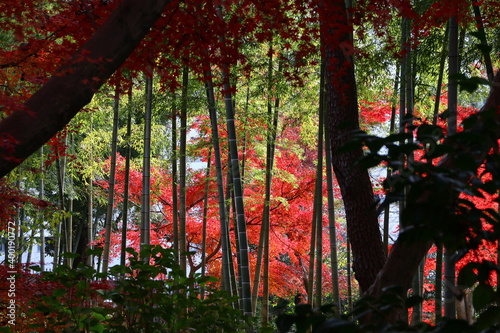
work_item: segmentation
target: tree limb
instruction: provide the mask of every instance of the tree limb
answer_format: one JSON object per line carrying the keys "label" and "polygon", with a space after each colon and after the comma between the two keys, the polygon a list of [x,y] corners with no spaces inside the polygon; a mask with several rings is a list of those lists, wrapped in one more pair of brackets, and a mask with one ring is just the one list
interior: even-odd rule
{"label": "tree limb", "polygon": [[89,103],[93,95],[106,80],[112,75],[134,50],[160,16],[166,6],[172,0],[122,0],[106,21],[88,41],[63,65],[54,74],[31,98],[26,101],[23,108],[17,110],[0,122],[0,178],[7,174],[38,149],[54,135],[59,131],[63,129],[82,107]]}

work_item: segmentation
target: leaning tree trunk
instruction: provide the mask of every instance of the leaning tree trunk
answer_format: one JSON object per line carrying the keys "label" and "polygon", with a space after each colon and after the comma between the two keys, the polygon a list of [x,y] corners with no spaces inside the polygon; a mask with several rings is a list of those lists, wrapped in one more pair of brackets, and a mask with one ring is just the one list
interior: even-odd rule
{"label": "leaning tree trunk", "polygon": [[[236,281],[237,275],[234,263],[234,257],[236,258],[236,263],[239,267],[240,260],[239,256],[238,243],[238,238],[237,225],[235,222],[235,218],[234,195],[230,193],[232,193],[232,178],[231,174],[230,161],[227,162],[228,167],[228,171],[226,175],[225,203],[227,215],[228,223],[228,235],[227,233],[229,247],[228,248],[228,255],[230,259],[229,264],[232,292],[233,295],[241,295],[241,283]],[[234,256],[233,254],[233,249],[230,234],[231,223],[233,226],[235,249]],[[241,305],[238,305],[240,309],[242,308],[241,303],[241,296],[239,299],[235,300],[234,304],[238,303]]]}
{"label": "leaning tree trunk", "polygon": [[440,101],[441,97],[441,93],[445,67],[447,52],[447,44],[449,29],[449,24],[447,24],[444,34],[444,38],[443,45],[440,57],[439,69],[438,80],[436,86],[436,91],[434,107],[432,122],[433,125],[436,125],[439,112]]}
{"label": "leaning tree trunk", "polygon": [[122,0],[95,34],[74,53],[67,62],[57,69],[52,77],[24,104],[24,108],[17,110],[0,122],[0,136],[10,139],[9,145],[0,145],[0,178],[4,176],[37,150],[59,131],[63,129],[82,107],[89,103],[92,97],[99,88],[127,58],[137,46],[160,16],[170,0],[144,0],[139,2],[134,0]]}
{"label": "leaning tree trunk", "polygon": [[[254,280],[252,296],[253,313],[256,313],[257,301],[260,279],[261,266],[263,267],[262,272],[263,287],[262,300],[262,326],[266,328],[269,324],[269,266],[270,260],[269,256],[270,244],[270,218],[271,192],[275,151],[276,133],[277,133],[280,99],[277,95],[275,98],[274,113],[272,102],[273,78],[273,49],[271,44],[269,51],[268,73],[267,122],[268,128],[267,133],[266,156],[266,173],[263,214],[257,259],[254,275]],[[282,72],[280,63],[278,73]]]}
{"label": "leaning tree trunk", "polygon": [[[309,263],[307,281],[307,285],[305,286],[307,291],[307,300],[309,304],[314,305],[314,275],[315,271],[314,269],[316,252],[317,232],[318,225],[317,212],[318,214],[317,207],[318,206],[317,201],[319,200],[318,195],[318,178],[316,178],[314,195],[313,206],[313,212],[312,216],[310,237],[309,252]],[[318,171],[316,171],[316,177],[318,177]],[[319,157],[319,154],[316,156]]]}
{"label": "leaning tree trunk", "polygon": [[478,31],[478,37],[481,43],[479,47],[484,59],[488,79],[491,83],[494,78],[494,74],[492,62],[490,52],[491,48],[488,43],[487,40],[482,17],[481,12],[478,1],[472,0],[472,5],[476,24]]}
{"label": "leaning tree trunk", "polygon": [[224,84],[225,96],[226,117],[227,121],[230,152],[232,181],[236,212],[235,210],[238,233],[238,247],[240,260],[239,271],[239,275],[241,283],[241,299],[243,306],[243,313],[247,315],[252,315],[251,297],[250,270],[248,252],[248,243],[246,223],[244,212],[243,193],[242,182],[240,174],[237,143],[234,114],[229,83],[229,71],[228,66],[224,65],[223,73],[225,82]]}
{"label": "leaning tree trunk", "polygon": [[323,295],[322,291],[323,277],[323,264],[322,266],[323,258],[323,209],[322,198],[323,200],[322,191],[322,181],[321,186],[316,190],[319,192],[319,196],[317,204],[317,226],[316,230],[317,234],[316,241],[316,256],[315,289],[315,298],[314,305],[321,308]]}
{"label": "leaning tree trunk", "polygon": [[[404,296],[409,288],[413,277],[421,261],[427,253],[433,243],[433,241],[407,242],[400,236],[394,244],[391,252],[385,265],[378,275],[377,278],[366,294],[370,296],[377,296],[381,295],[384,289],[390,286],[401,286],[402,293],[400,296]],[[496,128],[494,130],[485,123],[492,121],[487,117],[483,116],[483,111],[497,110],[495,121],[499,122],[500,114],[498,111],[500,108],[500,72],[496,73],[490,93],[481,111],[476,114],[477,120],[474,126],[466,131],[473,135],[477,135],[487,145],[493,148],[497,145],[496,141],[500,136],[500,130]],[[457,154],[449,154],[444,157],[440,164],[443,168],[455,169],[457,164]],[[440,207],[433,207],[430,202],[425,202],[429,193],[422,193],[421,189],[416,189],[415,195],[410,188],[410,194],[413,196],[418,196],[423,199],[417,203],[421,206],[426,204],[430,206],[427,210],[432,209],[436,210]],[[460,148],[461,154],[465,153],[474,154],[478,151],[474,148],[463,144]],[[482,152],[481,157],[477,157],[477,166],[478,168],[486,156],[487,150]],[[398,319],[397,313],[387,317],[386,320],[393,321]],[[435,212],[430,210],[428,216],[429,220]],[[449,198],[455,195],[450,189]]]}
{"label": "leaning tree trunk", "polygon": [[[246,222],[244,213],[243,190],[239,162],[233,101],[230,83],[230,72],[228,63],[223,63],[222,67],[223,85],[225,101],[226,118],[229,143],[231,173],[235,205],[235,209],[238,238],[237,244],[240,261],[238,267],[238,273],[241,289],[241,293],[240,298],[242,306],[242,312],[246,315],[252,316],[252,307],[249,258],[248,251],[248,239]],[[222,7],[217,7],[217,15],[223,20]],[[221,42],[225,42],[224,36],[221,36]]]}

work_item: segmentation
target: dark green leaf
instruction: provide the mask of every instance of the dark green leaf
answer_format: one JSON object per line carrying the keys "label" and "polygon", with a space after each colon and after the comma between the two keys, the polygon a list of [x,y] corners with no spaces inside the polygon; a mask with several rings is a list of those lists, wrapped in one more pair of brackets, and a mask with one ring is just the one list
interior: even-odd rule
{"label": "dark green leaf", "polygon": [[486,308],[486,306],[490,304],[494,299],[494,291],[492,287],[488,285],[484,284],[480,284],[474,289],[473,296],[473,305],[475,310],[479,311]]}
{"label": "dark green leaf", "polygon": [[424,299],[422,297],[418,296],[411,296],[406,299],[405,304],[407,308],[410,308],[422,303]]}
{"label": "dark green leaf", "polygon": [[461,123],[464,129],[464,130],[469,129],[476,125],[478,120],[478,116],[475,114],[472,115],[464,119]]}
{"label": "dark green leaf", "polygon": [[61,256],[69,259],[74,259],[80,256],[78,253],[66,252],[65,252],[61,254]]}
{"label": "dark green leaf", "polygon": [[464,266],[460,271],[458,277],[458,284],[463,286],[472,287],[477,281],[477,275],[474,270],[477,270],[479,264],[471,262]]}
{"label": "dark green leaf", "polygon": [[491,45],[480,44],[476,44],[476,47],[484,54],[490,54],[493,48]]}
{"label": "dark green leaf", "polygon": [[472,93],[478,89],[479,85],[488,85],[490,84],[488,80],[480,77],[472,77],[468,78],[466,75],[459,73],[461,74],[455,74],[450,76],[451,79],[456,80],[456,81],[459,86],[461,91],[465,90],[466,91],[470,93]]}
{"label": "dark green leaf", "polygon": [[474,325],[478,332],[479,331],[485,330],[491,328],[496,325],[500,324],[500,308],[497,306],[491,306],[480,314],[476,321]]}

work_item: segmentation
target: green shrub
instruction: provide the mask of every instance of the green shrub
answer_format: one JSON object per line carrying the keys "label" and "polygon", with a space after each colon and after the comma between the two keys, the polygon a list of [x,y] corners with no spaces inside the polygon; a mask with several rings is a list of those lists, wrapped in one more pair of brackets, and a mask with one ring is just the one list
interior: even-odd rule
{"label": "green shrub", "polygon": [[[210,287],[210,282],[215,282],[215,278],[198,276],[192,278],[186,277],[176,262],[174,251],[157,246],[148,246],[139,254],[132,249],[126,249],[131,254],[129,266],[113,266],[107,274],[99,273],[92,267],[81,264],[75,270],[65,266],[59,266],[52,272],[44,272],[44,279],[58,283],[60,287],[55,289],[51,295],[42,297],[42,303],[33,304],[33,311],[43,313],[47,318],[43,328],[48,332],[170,332],[188,331],[209,332],[238,332],[250,326],[250,319],[243,316],[238,309],[232,308],[236,299],[230,297],[224,292]],[[199,292],[203,286],[204,296]],[[150,258],[149,262],[142,258]]]}

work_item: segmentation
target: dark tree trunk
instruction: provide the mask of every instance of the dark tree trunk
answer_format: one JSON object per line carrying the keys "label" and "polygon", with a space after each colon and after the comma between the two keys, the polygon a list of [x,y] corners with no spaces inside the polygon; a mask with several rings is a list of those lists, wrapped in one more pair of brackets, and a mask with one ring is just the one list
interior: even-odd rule
{"label": "dark tree trunk", "polygon": [[[232,263],[230,251],[229,228],[228,211],[226,207],[224,191],[221,156],[217,118],[217,114],[215,98],[212,80],[212,74],[210,70],[204,73],[209,112],[211,124],[212,136],[211,140],[214,148],[214,157],[216,173],[217,191],[218,197],[220,224],[220,230],[222,258],[222,281],[221,279],[222,288],[230,294],[232,293],[231,264]],[[208,58],[208,50],[207,52],[207,60]]]}
{"label": "dark tree trunk", "polygon": [[480,46],[480,50],[483,55],[484,59],[484,63],[486,68],[487,76],[489,81],[493,81],[494,77],[493,67],[490,52],[491,48],[489,45],[487,40],[483,22],[483,19],[479,5],[478,1],[472,1],[472,5],[476,24],[478,36],[481,42]]}
{"label": "dark tree trunk", "polygon": [[0,177],[4,176],[37,150],[68,123],[82,107],[89,103],[93,95],[99,88],[115,71],[122,64],[148,32],[170,0],[123,0],[99,29],[64,65],[59,68],[46,84],[42,87],[24,104],[24,108],[17,110],[0,123]]}
{"label": "dark tree trunk", "polygon": [[321,36],[322,50],[324,54],[326,68],[325,75],[326,106],[329,117],[332,153],[332,163],[342,195],[346,215],[348,236],[351,242],[353,257],[353,269],[362,291],[366,291],[372,284],[385,263],[385,258],[378,221],[375,209],[375,203],[372,187],[367,170],[358,165],[357,161],[362,157],[362,150],[358,149],[340,153],[339,149],[348,141],[352,131],[359,129],[358,114],[357,94],[352,55],[353,47],[351,38],[352,28],[348,23],[347,11],[343,0],[323,1],[320,6]]}

